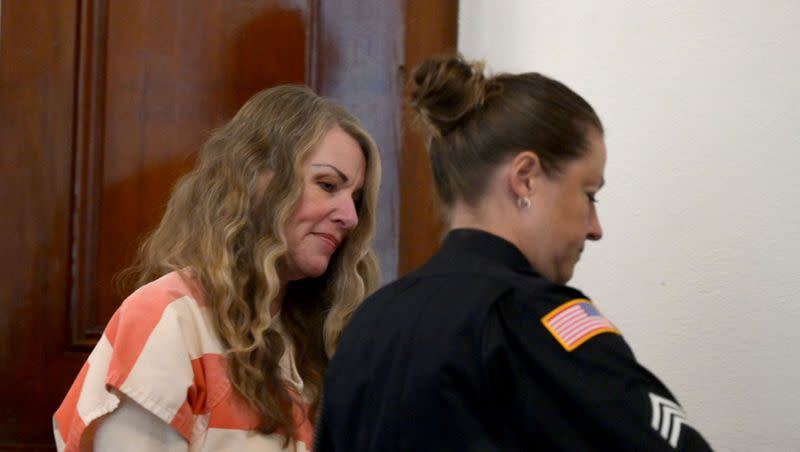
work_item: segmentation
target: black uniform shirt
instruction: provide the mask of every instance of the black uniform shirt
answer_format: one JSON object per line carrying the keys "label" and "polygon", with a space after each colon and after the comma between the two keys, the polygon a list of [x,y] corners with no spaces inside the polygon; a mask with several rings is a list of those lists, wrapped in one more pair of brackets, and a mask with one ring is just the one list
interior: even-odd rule
{"label": "black uniform shirt", "polygon": [[362,303],[344,332],[326,376],[321,414],[314,451],[487,451],[546,450],[587,451],[592,450],[639,451],[710,450],[708,444],[692,426],[668,389],[638,362],[620,334],[580,291],[553,283],[535,273],[519,249],[503,239],[479,230],[451,230],[438,254],[418,270],[382,288]]}

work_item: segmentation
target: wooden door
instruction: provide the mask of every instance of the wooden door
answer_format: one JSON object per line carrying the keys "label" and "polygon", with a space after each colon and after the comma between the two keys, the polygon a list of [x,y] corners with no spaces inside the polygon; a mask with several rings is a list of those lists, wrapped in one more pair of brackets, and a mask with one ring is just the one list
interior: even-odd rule
{"label": "wooden door", "polygon": [[[413,24],[429,24],[414,31],[417,60],[426,48],[433,53],[455,47],[455,0],[419,1],[297,0],[0,0],[0,204],[4,212],[0,216],[0,379],[0,450],[53,450],[51,417],[109,318],[122,299],[111,277],[131,261],[139,240],[160,218],[173,181],[191,166],[197,151],[212,129],[224,123],[255,91],[284,82],[307,83],[324,95],[334,97],[361,118],[381,148],[384,170],[380,199],[377,247],[386,280],[397,275],[400,248],[403,211],[399,210],[403,172],[426,172],[425,166],[400,166],[403,135],[401,100],[408,54],[403,50]],[[433,250],[435,243],[420,241],[405,247],[419,257]],[[451,35],[441,46],[441,27]],[[417,147],[414,154],[424,157],[424,151]],[[430,21],[437,16],[449,22]]]}

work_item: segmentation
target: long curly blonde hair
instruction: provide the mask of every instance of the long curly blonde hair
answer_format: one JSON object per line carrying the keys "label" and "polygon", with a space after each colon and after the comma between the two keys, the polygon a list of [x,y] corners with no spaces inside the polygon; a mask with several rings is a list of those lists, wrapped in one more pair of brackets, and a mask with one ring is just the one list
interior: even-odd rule
{"label": "long curly blonde hair", "polygon": [[[312,396],[310,418],[314,422],[325,368],[346,323],[360,302],[378,286],[379,273],[371,242],[374,234],[380,167],[378,148],[356,118],[332,101],[317,95],[306,87],[286,85],[265,90],[252,97],[227,124],[214,132],[203,148],[195,168],[177,182],[160,225],[143,241],[136,264],[126,271],[141,286],[171,271],[191,272],[202,285],[216,331],[226,348],[229,376],[234,387],[260,415],[259,430],[265,433],[280,431],[289,438],[296,432],[291,411],[298,400],[281,378],[278,363],[286,347],[281,336],[271,327],[270,305],[282,295],[281,324],[294,345],[297,368]],[[287,251],[284,227],[296,208],[303,191],[303,163],[326,132],[338,126],[358,141],[367,161],[362,199],[357,207],[359,220],[330,261],[327,271],[320,277],[289,282],[282,294],[278,270]],[[259,177],[268,170],[272,175],[267,189],[257,194]]]}

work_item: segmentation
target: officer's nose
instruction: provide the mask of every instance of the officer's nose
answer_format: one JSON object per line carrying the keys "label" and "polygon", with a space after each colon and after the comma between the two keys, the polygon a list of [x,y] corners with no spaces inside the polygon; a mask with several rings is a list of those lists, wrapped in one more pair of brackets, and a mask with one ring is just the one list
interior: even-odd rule
{"label": "officer's nose", "polygon": [[603,235],[602,229],[596,209],[593,208],[589,225],[589,228],[587,232],[587,239],[594,241],[597,241],[601,239]]}

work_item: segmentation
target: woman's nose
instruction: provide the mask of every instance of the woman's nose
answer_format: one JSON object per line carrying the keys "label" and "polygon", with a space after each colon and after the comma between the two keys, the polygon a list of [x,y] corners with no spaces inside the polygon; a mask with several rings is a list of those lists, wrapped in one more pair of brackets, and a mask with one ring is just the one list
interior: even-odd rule
{"label": "woman's nose", "polygon": [[343,198],[336,210],[334,220],[342,226],[345,230],[350,230],[356,227],[358,223],[358,213],[356,209],[355,202],[352,198],[344,197]]}
{"label": "woman's nose", "polygon": [[592,216],[587,234],[587,238],[593,241],[597,241],[601,239],[603,235],[603,231],[596,210],[593,209]]}

